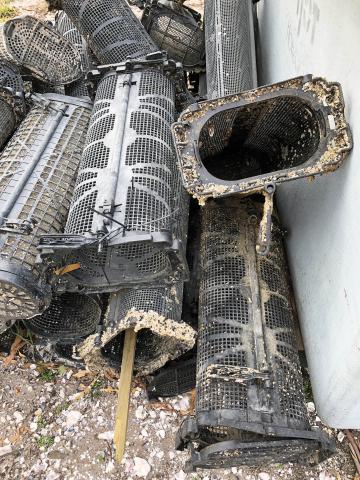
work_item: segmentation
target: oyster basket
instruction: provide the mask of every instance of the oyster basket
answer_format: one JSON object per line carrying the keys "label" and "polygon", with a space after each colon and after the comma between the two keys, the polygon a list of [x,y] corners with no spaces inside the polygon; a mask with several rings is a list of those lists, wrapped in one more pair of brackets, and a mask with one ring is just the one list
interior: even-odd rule
{"label": "oyster basket", "polygon": [[16,64],[23,69],[30,71],[32,75],[42,81],[51,85],[61,85],[70,83],[80,78],[83,74],[79,54],[76,48],[53,28],[41,21],[31,16],[22,16],[9,20],[0,26],[0,56],[5,59]]}
{"label": "oyster basket", "polygon": [[329,439],[318,431],[311,431],[308,419],[294,329],[294,318],[286,262],[283,248],[281,230],[275,218],[274,223],[273,243],[267,257],[258,256],[256,250],[256,231],[261,218],[262,205],[253,201],[228,198],[210,202],[204,209],[202,225],[201,251],[202,255],[199,307],[199,321],[196,384],[196,414],[184,422],[179,433],[179,448],[189,445],[192,455],[188,468],[225,468],[245,464],[254,465],[300,461],[315,461],[316,455],[323,457],[333,449]]}
{"label": "oyster basket", "polygon": [[41,313],[49,305],[51,296],[50,287],[42,274],[43,268],[37,262],[37,245],[40,236],[50,232],[61,232],[64,228],[70,204],[92,106],[90,102],[60,95],[49,94],[36,97],[36,102],[0,156],[0,324],[10,320],[30,318]]}
{"label": "oyster basket", "polygon": [[125,0],[61,0],[60,3],[62,8],[67,14],[87,41],[89,46],[101,64],[109,64],[120,63],[124,61],[128,58],[141,58],[152,52],[156,52],[157,48]]}
{"label": "oyster basket", "polygon": [[193,347],[195,342],[195,331],[181,319],[182,307],[183,284],[181,282],[169,287],[157,287],[134,289],[124,289],[115,294],[110,295],[109,304],[104,320],[103,331],[100,337],[95,335],[85,340],[78,350],[90,370],[95,370],[107,367],[113,368],[118,372],[121,362],[125,329],[133,328],[137,333],[137,337],[135,361],[135,370],[141,375],[146,375],[161,368],[167,361],[175,359]]}
{"label": "oyster basket", "polygon": [[127,286],[149,284],[155,281],[165,284],[187,277],[186,248],[188,209],[188,197],[182,186],[173,149],[170,127],[175,115],[175,86],[161,68],[153,68],[145,62],[140,66],[122,65],[106,72],[99,82],[92,116],[64,235],[46,236],[41,239],[40,246],[43,256],[53,260],[56,265],[79,264],[79,268],[62,276],[67,291],[78,291],[90,293],[113,292]]}
{"label": "oyster basket", "polygon": [[[91,66],[87,44],[85,40],[81,35],[73,23],[64,11],[58,11],[55,17],[55,27],[61,35],[73,45],[78,51],[80,56],[82,69],[85,75],[90,70]],[[65,86],[65,94],[76,97],[89,96],[87,85],[84,77],[75,82]]]}
{"label": "oyster basket", "polygon": [[100,321],[101,315],[101,306],[98,299],[86,295],[82,295],[71,293],[65,293],[54,297],[48,309],[40,315],[39,315],[25,322],[26,326],[35,334],[53,341],[60,341],[62,344],[76,341],[85,337],[93,333],[96,329]]}
{"label": "oyster basket", "polygon": [[165,50],[168,54],[170,58],[182,63],[184,68],[191,70],[205,65],[205,36],[200,21],[199,14],[176,1],[168,0],[151,0],[146,3],[141,21],[148,33],[160,50]]}
{"label": "oyster basket", "polygon": [[341,165],[352,146],[351,132],[344,116],[344,103],[340,85],[322,79],[305,76],[218,99],[200,102],[192,105],[181,114],[178,122],[173,125],[173,134],[185,186],[193,196],[203,202],[209,197],[217,197],[238,193],[245,195],[263,192],[268,184],[276,184],[304,177],[333,171]]}
{"label": "oyster basket", "polygon": [[207,96],[211,99],[236,94],[242,91],[257,87],[256,57],[254,31],[253,0],[206,0],[204,11],[206,58]]}

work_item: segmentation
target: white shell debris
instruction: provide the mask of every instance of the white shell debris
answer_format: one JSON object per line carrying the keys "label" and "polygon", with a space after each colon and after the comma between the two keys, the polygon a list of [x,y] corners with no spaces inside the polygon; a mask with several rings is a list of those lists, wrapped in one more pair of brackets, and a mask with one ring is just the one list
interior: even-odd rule
{"label": "white shell debris", "polygon": [[149,464],[145,459],[138,457],[134,457],[134,474],[138,477],[146,478],[147,476],[150,472],[151,468]]}
{"label": "white shell debris", "polygon": [[70,410],[64,413],[66,419],[65,421],[66,427],[71,427],[75,425],[81,420],[83,416],[81,413],[81,412],[74,410]]}

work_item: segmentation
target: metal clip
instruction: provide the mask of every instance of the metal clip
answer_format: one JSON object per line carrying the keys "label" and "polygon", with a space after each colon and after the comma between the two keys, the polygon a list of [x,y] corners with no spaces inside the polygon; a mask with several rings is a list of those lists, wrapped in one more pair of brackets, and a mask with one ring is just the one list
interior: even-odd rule
{"label": "metal clip", "polygon": [[38,221],[32,217],[28,220],[15,220],[13,221],[9,220],[3,224],[0,228],[0,233],[9,233],[21,235],[30,235],[33,231],[34,227],[37,225]]}

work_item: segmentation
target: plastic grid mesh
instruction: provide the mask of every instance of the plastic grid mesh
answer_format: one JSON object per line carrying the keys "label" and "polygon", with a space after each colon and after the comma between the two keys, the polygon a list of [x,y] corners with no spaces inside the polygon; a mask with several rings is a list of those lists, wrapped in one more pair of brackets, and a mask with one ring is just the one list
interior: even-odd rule
{"label": "plastic grid mesh", "polygon": [[205,4],[204,15],[206,46],[207,76],[207,88],[208,98],[211,99],[238,93],[245,90],[257,87],[254,31],[252,12],[252,0],[206,0]]}
{"label": "plastic grid mesh", "polygon": [[[0,318],[28,318],[39,313],[39,293],[35,294],[32,290],[40,281],[40,271],[36,263],[38,239],[41,235],[63,231],[73,191],[76,176],[91,110],[91,103],[82,101],[77,105],[69,103],[68,97],[47,95],[43,97],[51,101],[48,108],[36,104],[31,110],[7,145],[0,158],[0,212],[4,223],[8,218],[22,223],[36,220],[30,235],[23,235],[8,233],[0,236]],[[14,284],[6,276],[6,272],[11,272],[17,279]],[[17,192],[16,187],[24,181],[24,186]]]}
{"label": "plastic grid mesh", "polygon": [[53,340],[60,340],[63,342],[67,340],[75,340],[80,339],[94,332],[100,320],[101,314],[101,309],[99,303],[91,296],[66,293],[60,296],[54,297],[48,309],[41,315],[37,316],[26,322],[27,327],[32,331],[43,337]]}
{"label": "plastic grid mesh", "polygon": [[1,61],[0,64],[0,148],[2,148],[5,143],[15,129],[19,122],[25,114],[25,103],[23,97],[23,84],[22,79],[17,68],[6,61]]}
{"label": "plastic grid mesh", "polygon": [[208,172],[219,178],[226,180],[232,180],[246,178],[248,174],[244,166],[247,163],[260,174],[298,166],[304,163],[315,153],[319,143],[322,130],[316,112],[300,99],[295,97],[284,96],[251,104],[234,109],[225,110],[214,115],[203,127],[199,136],[200,151],[201,159]]}
{"label": "plastic grid mesh", "polygon": [[148,393],[150,397],[167,397],[179,395],[188,392],[194,388],[196,383],[196,362],[195,358],[190,360],[180,361],[173,365],[166,366],[157,373],[152,380],[148,388]]}
{"label": "plastic grid mesh", "polygon": [[125,0],[62,0],[63,10],[67,13],[82,35],[84,36],[100,63],[105,64],[121,63],[129,57],[134,58],[144,57],[150,53],[156,51],[155,45],[145,30],[128,5]]}
{"label": "plastic grid mesh", "polygon": [[294,439],[280,440],[272,440],[269,438],[260,438],[256,441],[250,442],[242,442],[237,448],[231,444],[227,444],[226,439],[223,444],[213,451],[208,451],[204,449],[199,456],[194,456],[192,464],[194,468],[226,468],[246,465],[263,467],[269,464],[284,463],[292,462],[293,463],[314,463],[314,454],[318,446],[318,442],[311,440],[298,440]]}
{"label": "plastic grid mesh", "polygon": [[[287,273],[280,231],[275,222],[271,251],[267,257],[257,257],[255,246],[261,210],[254,202],[228,199],[222,202],[209,204],[204,211],[201,237],[202,269],[200,287],[196,415],[211,413],[214,424],[221,426],[221,420],[224,409],[233,412],[234,427],[237,421],[247,422],[251,431],[251,422],[263,423],[261,412],[272,412],[270,423],[276,426],[305,430],[309,428],[295,337]],[[228,377],[223,367],[245,367],[256,370],[260,369],[259,348],[263,350],[270,374],[272,389],[255,381],[241,382],[241,372]],[[261,306],[260,315],[263,337],[258,337],[256,324],[259,313],[255,308],[257,295],[254,285],[258,285]],[[212,431],[204,427],[209,443],[220,441],[216,435],[212,438]],[[209,375],[208,367],[215,367],[217,375]],[[257,226],[251,223],[250,218],[258,218]],[[227,440],[236,438],[231,434]],[[222,433],[227,434],[227,427]]]}
{"label": "plastic grid mesh", "polygon": [[[64,11],[61,11],[56,14],[55,21],[55,26],[61,35],[64,37],[78,50],[81,60],[82,69],[84,73],[88,72],[90,68],[90,60],[88,54],[88,50],[86,42],[68,16]],[[65,94],[76,97],[85,96],[89,95],[84,77],[82,79],[70,84],[65,87]]]}
{"label": "plastic grid mesh", "polygon": [[142,22],[151,37],[160,50],[166,50],[171,58],[182,63],[185,68],[189,68],[204,64],[205,50],[205,43],[204,32],[199,24],[188,10],[176,2],[164,0],[151,0],[146,7],[142,18]]}
{"label": "plastic grid mesh", "polygon": [[7,139],[10,137],[11,133],[15,130],[17,123],[17,118],[12,105],[8,100],[9,96],[7,92],[3,95],[3,90],[0,86],[0,149],[5,144]]}
{"label": "plastic grid mesh", "polygon": [[63,37],[55,30],[43,22],[31,16],[23,16],[8,21],[4,24],[0,26],[0,52],[2,57],[14,62],[22,67],[29,69],[34,76],[52,85],[59,85],[69,83],[76,80],[82,76],[82,73],[79,54],[75,48]]}
{"label": "plastic grid mesh", "polygon": [[10,88],[14,92],[23,92],[23,82],[19,71],[17,67],[1,59],[0,64],[0,86]]}
{"label": "plastic grid mesh", "polygon": [[[138,312],[154,312],[165,319],[170,319],[181,323],[183,287],[182,283],[169,287],[129,289],[122,290],[116,294],[114,300],[119,307],[112,311],[116,314],[111,315],[111,310],[106,322],[106,327],[115,328],[116,324],[131,315],[131,311]],[[155,333],[148,329],[138,331],[137,336],[135,368],[139,369],[141,365],[145,365],[150,363],[154,364],[167,353],[171,355],[172,351],[168,352],[169,348],[174,348],[174,343],[168,343],[167,339]],[[117,367],[120,363],[123,344],[123,332],[122,332],[105,345],[102,350],[103,355],[108,358],[111,364]]]}
{"label": "plastic grid mesh", "polygon": [[[66,233],[104,235],[104,219],[93,210],[99,211],[105,199],[108,205],[112,203],[118,206],[113,211],[113,223],[107,235],[112,239],[112,245],[104,249],[101,255],[96,254],[96,246],[79,253],[83,270],[75,273],[81,283],[94,291],[113,290],[115,286],[130,282],[148,282],[156,278],[169,276],[172,272],[170,257],[164,246],[142,241],[122,242],[127,235],[136,234],[141,241],[141,235],[168,232],[185,244],[187,231],[188,199],[182,185],[175,159],[170,127],[175,115],[174,102],[174,85],[161,71],[150,69],[140,72],[135,72],[130,75],[113,72],[108,73],[99,83],[92,116],[66,229]],[[122,113],[126,104],[126,116]],[[114,175],[117,179],[112,186]],[[119,147],[119,137],[122,143]]]}

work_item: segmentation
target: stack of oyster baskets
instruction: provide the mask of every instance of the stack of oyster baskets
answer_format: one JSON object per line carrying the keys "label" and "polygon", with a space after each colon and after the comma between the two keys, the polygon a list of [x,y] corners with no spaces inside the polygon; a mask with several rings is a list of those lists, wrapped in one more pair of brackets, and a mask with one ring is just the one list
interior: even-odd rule
{"label": "stack of oyster baskets", "polygon": [[85,362],[88,369],[119,368],[125,329],[134,328],[138,333],[134,370],[150,375],[195,347],[197,337],[197,360],[184,363],[196,371],[196,410],[179,428],[177,447],[190,449],[189,469],[294,461],[316,462],[330,454],[333,446],[325,434],[311,429],[307,415],[294,326],[294,306],[283,244],[283,231],[274,203],[277,184],[336,170],[352,146],[340,86],[308,75],[261,88],[257,86],[254,25],[257,17],[251,0],[205,0],[204,25],[199,14],[178,0],[137,0],[136,5],[144,10],[140,22],[125,0],[61,0],[48,3],[58,9],[53,26],[29,16],[15,18],[0,26],[0,147],[0,333],[5,344],[19,322],[35,334],[39,345],[49,344],[54,356]]}

